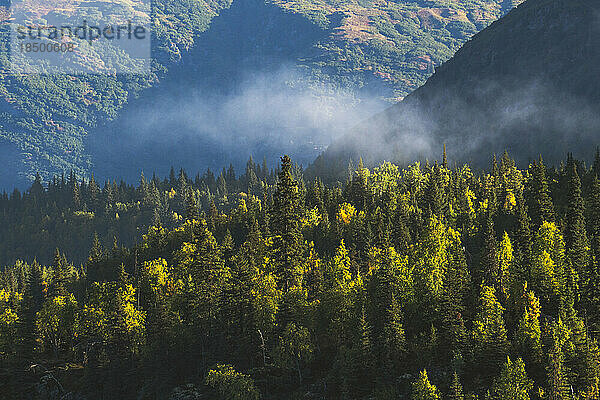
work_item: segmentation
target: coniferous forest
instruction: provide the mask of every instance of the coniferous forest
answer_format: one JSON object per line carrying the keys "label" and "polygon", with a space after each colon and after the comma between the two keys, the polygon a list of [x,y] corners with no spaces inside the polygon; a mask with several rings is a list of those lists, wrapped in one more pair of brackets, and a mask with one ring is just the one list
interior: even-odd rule
{"label": "coniferous forest", "polygon": [[350,168],[346,182],[333,184],[316,179],[304,180],[302,169],[285,156],[275,170],[249,161],[245,172],[238,176],[232,168],[191,178],[183,170],[164,179],[141,177],[138,186],[56,176],[49,184],[37,179],[29,190],[0,197],[0,242],[3,267],[0,277],[0,399],[411,399],[571,400],[599,398],[600,353],[600,152],[590,166],[569,156],[558,166],[545,165],[541,157],[521,170],[508,154],[492,159],[486,171],[449,164],[444,153],[442,160],[400,167],[387,162],[369,170],[361,162]]}

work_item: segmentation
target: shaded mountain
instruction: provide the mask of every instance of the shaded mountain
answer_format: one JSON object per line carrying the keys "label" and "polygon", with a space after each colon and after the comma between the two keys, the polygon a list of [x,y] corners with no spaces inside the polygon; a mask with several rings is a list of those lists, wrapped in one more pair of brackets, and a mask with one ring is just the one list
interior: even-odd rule
{"label": "shaded mountain", "polygon": [[[17,161],[10,170],[20,180],[32,180],[37,172],[47,181],[52,175],[74,171],[81,179],[96,170],[103,175],[118,170],[121,176],[137,173],[140,168],[161,170],[166,162],[154,164],[156,154],[168,148],[172,164],[188,165],[194,171],[213,165],[212,160],[227,163],[230,159],[245,160],[251,152],[258,157],[291,148],[299,157],[312,160],[323,144],[316,136],[342,128],[339,120],[324,118],[329,115],[363,117],[356,111],[358,105],[365,116],[371,109],[364,103],[397,101],[418,87],[472,35],[503,15],[522,0],[473,0],[457,2],[444,0],[406,0],[390,2],[381,0],[155,0],[152,12],[154,72],[148,76],[104,75],[44,75],[18,76],[0,73],[0,142],[7,143],[17,152]],[[216,126],[216,119],[229,119],[213,110],[199,112],[191,100],[182,107],[181,100],[190,95],[226,108],[239,107],[239,91],[248,90],[248,85],[259,103],[273,112],[257,115],[247,131],[226,125],[226,134],[240,139],[224,150],[204,133],[198,134],[197,126]],[[0,17],[5,22],[0,33],[0,67],[7,72],[7,10],[0,8]],[[317,117],[299,113],[281,123],[276,121],[277,116],[293,114],[298,95],[305,107],[319,110]],[[153,138],[165,131],[182,133],[171,142],[182,142],[179,146],[166,146]],[[147,127],[153,119],[144,117],[147,124],[136,125],[136,111],[142,109],[159,121],[174,122]],[[273,80],[272,71],[276,71],[277,84],[284,89],[270,97],[264,82]],[[171,113],[161,113],[161,104],[171,104],[173,109],[182,112],[179,120]],[[249,144],[257,131],[265,131],[260,145]],[[18,180],[2,179],[0,188],[10,189]],[[141,138],[139,147],[127,140]],[[174,92],[178,101],[174,102],[167,96]],[[294,97],[287,96],[289,87],[293,89]],[[211,114],[211,118],[198,120],[204,114]],[[312,118],[317,120],[310,124],[302,123]],[[112,157],[122,151],[122,157]]]}
{"label": "shaded mountain", "polygon": [[339,177],[347,167],[349,159],[362,156],[369,162],[384,159],[400,161],[439,156],[443,143],[447,144],[449,157],[457,161],[469,161],[479,165],[487,161],[488,154],[507,150],[523,164],[543,152],[552,161],[559,160],[567,148],[582,157],[590,157],[599,143],[600,119],[600,82],[597,78],[600,71],[600,43],[596,39],[600,33],[600,3],[590,0],[529,0],[478,34],[461,48],[452,59],[440,67],[426,83],[403,101],[357,127],[352,133],[332,146],[314,162],[313,169],[337,171]]}
{"label": "shaded mountain", "polygon": [[[297,162],[307,165],[329,144],[361,120],[387,107],[386,101],[405,95],[423,82],[433,68],[449,57],[469,35],[476,31],[475,24],[482,26],[503,12],[499,4],[487,2],[443,7],[436,2],[399,3],[384,7],[378,2],[369,2],[369,8],[351,0],[335,5],[319,4],[317,13],[310,13],[292,1],[237,0],[215,17],[207,31],[199,35],[193,48],[159,85],[144,92],[139,99],[126,105],[116,120],[90,134],[87,147],[94,156],[94,171],[97,177],[121,177],[131,181],[137,179],[141,171],[167,173],[172,165],[190,170],[218,169],[231,162],[240,171],[249,155],[274,161],[284,152],[292,155]],[[484,4],[489,7],[488,13],[475,13]],[[458,30],[459,22],[473,29]],[[383,28],[386,24],[394,27],[392,32]]]}

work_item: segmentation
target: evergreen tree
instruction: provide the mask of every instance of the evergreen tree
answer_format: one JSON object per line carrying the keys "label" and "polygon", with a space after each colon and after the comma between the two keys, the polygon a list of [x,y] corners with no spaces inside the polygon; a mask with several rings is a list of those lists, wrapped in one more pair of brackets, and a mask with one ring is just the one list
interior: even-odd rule
{"label": "evergreen tree", "polygon": [[563,345],[567,338],[564,325],[559,319],[558,323],[552,322],[548,328],[550,332],[548,348],[547,374],[547,379],[548,383],[547,392],[548,399],[553,400],[567,400],[572,398],[570,386],[568,380],[568,371],[565,364],[565,359],[563,351]]}
{"label": "evergreen tree", "polygon": [[30,359],[33,355],[35,350],[37,334],[36,329],[36,313],[41,309],[44,299],[42,282],[43,280],[41,267],[35,259],[29,271],[19,314],[19,323],[17,332],[19,337],[19,350],[20,356],[26,359]]}
{"label": "evergreen tree", "polygon": [[458,374],[454,372],[448,396],[448,400],[464,400],[463,388],[460,382]]}
{"label": "evergreen tree", "polygon": [[532,263],[532,236],[530,228],[531,223],[523,195],[520,193],[516,200],[517,204],[517,229],[515,233],[516,242],[515,268],[511,276],[513,286],[512,290],[519,290],[525,282],[531,279],[530,274]]}
{"label": "evergreen tree", "polygon": [[54,297],[63,296],[67,295],[67,290],[66,285],[68,281],[68,268],[64,259],[57,248],[55,251],[54,258],[52,266],[53,274],[53,278],[50,290],[50,297]]}
{"label": "evergreen tree", "polygon": [[89,279],[93,281],[98,280],[102,277],[102,272],[98,271],[99,265],[102,260],[103,254],[103,250],[97,232],[95,232],[94,235],[91,249],[90,250],[86,265],[87,272]]}
{"label": "evergreen tree", "polygon": [[588,212],[591,237],[590,244],[590,249],[586,272],[580,277],[584,279],[582,287],[582,302],[588,316],[590,325],[597,331],[600,324],[600,181],[597,176],[593,176],[588,204]]}
{"label": "evergreen tree", "polygon": [[193,220],[198,218],[198,209],[196,201],[195,194],[193,188],[188,187],[186,191],[185,204],[185,215],[187,220]]}
{"label": "evergreen tree", "polygon": [[500,376],[494,386],[494,398],[498,400],[530,400],[530,394],[533,388],[533,383],[527,376],[525,369],[525,365],[522,359],[517,359],[514,363],[508,357]]}
{"label": "evergreen tree", "polygon": [[431,170],[429,177],[429,182],[426,193],[425,200],[425,205],[426,209],[430,210],[431,214],[430,216],[434,215],[439,218],[444,217],[447,206],[446,202],[447,200],[445,194],[445,186],[441,169],[436,162]]}
{"label": "evergreen tree", "polygon": [[427,375],[427,371],[421,371],[418,379],[413,383],[412,388],[412,400],[440,400],[441,396],[436,386],[431,384]]}
{"label": "evergreen tree", "polygon": [[300,222],[302,215],[302,209],[300,203],[298,186],[291,173],[292,167],[291,159],[287,156],[281,158],[282,162],[275,193],[273,198],[274,202],[270,215],[272,234],[276,236],[276,247],[278,263],[278,269],[277,274],[283,288],[284,292],[294,287],[301,285],[302,275],[302,259],[304,242],[301,230]]}
{"label": "evergreen tree", "polygon": [[464,321],[466,308],[466,302],[470,283],[470,278],[463,249],[461,243],[457,243],[450,249],[450,261],[443,282],[443,289],[439,307],[441,316],[440,333],[443,354],[448,361],[453,357],[466,355],[467,335]]}
{"label": "evergreen tree", "polygon": [[484,380],[490,380],[500,369],[502,365],[502,361],[507,355],[509,346],[506,329],[504,324],[503,315],[504,310],[496,297],[494,287],[483,286],[481,290],[479,312],[473,324],[472,341],[474,348],[474,363],[472,367]]}
{"label": "evergreen tree", "polygon": [[568,194],[565,233],[565,241],[568,261],[579,275],[583,275],[587,265],[588,261],[587,249],[588,245],[586,234],[586,226],[584,214],[584,204],[581,189],[581,183],[576,168],[576,163],[572,160],[568,167],[568,181],[567,190]]}
{"label": "evergreen tree", "polygon": [[497,291],[500,289],[499,270],[498,246],[496,238],[492,216],[490,212],[488,212],[485,221],[485,227],[482,233],[483,235],[483,245],[481,259],[481,268],[483,281],[486,285],[494,287]]}
{"label": "evergreen tree", "polygon": [[527,287],[525,286],[522,296],[523,307],[523,312],[517,330],[516,339],[516,343],[519,353],[523,355],[532,372],[533,377],[541,380],[545,372],[543,371],[544,363],[542,349],[540,316],[541,318],[541,310],[540,303],[533,292],[526,292]]}
{"label": "evergreen tree", "polygon": [[546,173],[546,168],[540,156],[539,161],[534,163],[531,169],[531,179],[529,187],[529,211],[533,225],[536,229],[540,227],[543,222],[555,222],[554,209],[549,189]]}

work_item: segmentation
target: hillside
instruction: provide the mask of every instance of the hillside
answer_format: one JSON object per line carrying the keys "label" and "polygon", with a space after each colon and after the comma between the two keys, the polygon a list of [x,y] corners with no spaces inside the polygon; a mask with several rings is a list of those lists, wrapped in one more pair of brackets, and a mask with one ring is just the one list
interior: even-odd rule
{"label": "hillside", "polygon": [[361,125],[347,138],[330,147],[315,163],[320,169],[345,170],[349,158],[362,155],[371,161],[383,159],[402,161],[428,157],[438,153],[445,142],[450,158],[459,161],[472,161],[479,165],[487,160],[480,155],[508,149],[518,162],[525,163],[542,152],[552,161],[560,159],[567,147],[581,156],[597,145],[597,133],[600,126],[599,110],[600,104],[598,73],[600,58],[600,44],[594,39],[600,32],[597,16],[600,8],[597,2],[585,0],[566,1],[530,0],[478,34],[462,48],[421,87],[403,101]]}
{"label": "hillside", "polygon": [[479,173],[466,164],[451,168],[443,160],[425,165],[416,162],[404,169],[388,162],[371,169],[360,167],[343,186],[303,180],[287,155],[276,172],[249,162],[245,174],[206,175],[192,180],[183,173],[164,179],[141,180],[138,187],[113,184],[100,189],[95,182],[54,181],[46,188],[36,181],[27,192],[0,198],[0,266],[8,254],[22,257],[0,269],[0,399],[165,400],[475,400],[598,400],[600,373],[600,152],[591,168],[570,157],[553,168],[537,162],[524,169],[517,168],[508,153]]}
{"label": "hillside", "polygon": [[[129,177],[141,170],[165,168],[163,164],[152,165],[155,130],[134,124],[134,129],[124,123],[155,98],[162,103],[175,90],[180,98],[193,91],[195,97],[213,99],[216,104],[226,103],[230,97],[214,99],[215,95],[228,96],[235,77],[245,74],[257,74],[270,81],[272,71],[282,68],[293,77],[280,78],[280,94],[286,97],[290,89],[307,104],[305,108],[325,108],[325,112],[308,125],[295,128],[274,122],[265,129],[262,120],[274,120],[282,112],[258,116],[255,130],[274,131],[245,147],[242,161],[252,152],[261,157],[296,142],[288,137],[305,137],[307,131],[316,131],[315,138],[295,149],[299,157],[309,160],[337,134],[323,134],[339,122],[333,115],[357,115],[362,118],[385,104],[402,98],[423,83],[436,67],[448,59],[473,34],[501,16],[519,1],[489,1],[411,0],[392,2],[377,0],[345,1],[215,1],[161,0],[154,3],[152,19],[155,30],[153,45],[154,73],[149,76],[16,76],[6,73],[7,60],[3,57],[4,72],[0,78],[0,138],[1,154],[10,161],[11,172],[18,171],[20,179],[15,180],[15,174],[0,175],[0,187],[8,189],[17,183],[23,185],[39,172],[46,181],[52,175],[73,171],[82,178],[98,168],[101,175],[112,176],[114,163],[105,159],[113,149],[101,146],[107,132],[111,138],[133,133],[136,138],[152,138],[121,159],[131,162],[122,164],[123,176]],[[193,144],[176,147],[185,159],[180,164],[204,168],[232,153],[231,149],[205,139],[206,133],[187,127],[182,134],[202,139]],[[132,156],[148,152],[149,164]],[[202,158],[211,148],[216,148],[214,158]],[[283,138],[281,143],[272,144],[274,136]],[[151,110],[161,120],[178,116],[162,116]],[[253,129],[241,135],[256,137]],[[248,58],[254,58],[250,72],[247,64]],[[208,72],[199,83],[196,75]],[[218,35],[227,32],[230,42]],[[299,113],[297,119],[306,120],[306,114]],[[225,127],[230,135],[237,127]],[[264,149],[265,142],[276,149]],[[244,10],[243,19],[239,21],[240,10]],[[238,154],[230,160],[240,162]],[[221,22],[212,24],[216,16]],[[4,47],[8,40],[4,34]],[[136,99],[143,98],[139,106]]]}

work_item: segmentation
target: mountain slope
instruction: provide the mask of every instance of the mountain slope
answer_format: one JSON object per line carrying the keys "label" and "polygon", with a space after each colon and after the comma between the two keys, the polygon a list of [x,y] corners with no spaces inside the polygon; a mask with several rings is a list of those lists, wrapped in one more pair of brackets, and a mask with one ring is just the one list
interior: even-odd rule
{"label": "mountain slope", "polygon": [[[0,139],[11,160],[19,159],[18,168],[9,170],[8,178],[1,177],[0,188],[9,188],[18,181],[9,173],[29,181],[39,172],[45,180],[54,174],[75,171],[81,178],[98,169],[103,173],[107,163],[130,174],[138,173],[141,167],[153,169],[161,167],[138,162],[136,157],[124,157],[130,164],[117,165],[105,155],[114,149],[94,146],[131,131],[146,144],[131,150],[138,155],[154,149],[152,139],[158,131],[124,124],[122,120],[131,120],[134,112],[155,97],[161,101],[176,87],[187,95],[186,89],[193,89],[196,96],[213,98],[214,91],[206,91],[207,87],[213,88],[220,97],[240,90],[232,76],[248,74],[248,60],[253,61],[250,74],[257,74],[268,81],[273,70],[293,71],[293,76],[280,79],[285,91],[290,87],[302,94],[302,99],[317,98],[306,106],[326,110],[328,114],[353,114],[359,104],[366,110],[365,103],[393,102],[405,96],[423,83],[436,67],[449,58],[473,34],[501,16],[521,0],[405,0],[393,2],[377,0],[161,0],[153,4],[155,70],[151,76],[14,76],[4,73],[0,77]],[[278,153],[316,126],[322,135],[338,122],[330,119],[297,129],[273,122],[279,113],[258,116],[256,120],[266,119],[265,127],[257,122],[255,131],[264,128],[268,133],[261,138],[261,145],[244,147],[235,142],[236,156],[242,149],[243,161],[250,152],[263,153],[264,145]],[[184,164],[195,163],[197,170],[211,165],[210,160],[199,157],[198,151],[186,155],[189,148],[200,148],[202,154],[211,153],[211,140],[178,146]],[[314,143],[314,139],[302,144],[298,152],[311,157],[322,143]],[[220,17],[230,6],[247,12],[241,22],[231,17],[235,12]],[[205,138],[204,133],[190,128],[181,129],[187,138]],[[215,159],[223,161],[222,154],[232,153],[230,149],[216,149]],[[151,111],[160,119],[175,118],[156,111]],[[253,137],[255,132],[251,130],[238,135]],[[216,35],[226,32],[230,41]],[[227,104],[229,97],[214,100]],[[214,122],[210,120],[193,125],[208,125]],[[222,23],[212,24],[215,18],[221,19]],[[151,151],[145,159],[154,160]],[[6,57],[1,63],[6,71]],[[252,46],[239,47],[241,42]]]}
{"label": "mountain slope", "polygon": [[560,158],[566,147],[583,157],[590,157],[592,148],[598,144],[597,132],[600,128],[600,83],[597,78],[600,68],[600,43],[595,39],[600,33],[600,4],[587,0],[530,0],[477,35],[462,48],[421,87],[403,101],[361,125],[348,137],[331,146],[315,163],[315,168],[343,170],[347,165],[347,160],[363,154],[368,160],[389,159],[400,161],[439,154],[443,143],[447,144],[449,153],[457,161],[473,161],[480,164],[486,160],[483,153],[508,151],[523,163],[543,152],[554,161]]}

